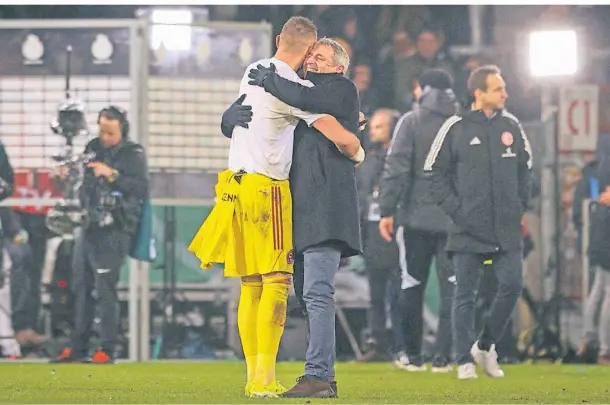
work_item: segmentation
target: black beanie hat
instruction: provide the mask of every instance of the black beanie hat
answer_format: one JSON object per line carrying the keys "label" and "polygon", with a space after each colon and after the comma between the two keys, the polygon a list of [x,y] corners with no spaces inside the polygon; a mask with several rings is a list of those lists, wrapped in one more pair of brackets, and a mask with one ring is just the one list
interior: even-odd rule
{"label": "black beanie hat", "polygon": [[423,89],[428,86],[434,89],[444,90],[447,89],[452,89],[453,85],[453,81],[451,77],[448,73],[441,69],[437,68],[433,68],[425,71],[420,75],[419,80],[420,85]]}

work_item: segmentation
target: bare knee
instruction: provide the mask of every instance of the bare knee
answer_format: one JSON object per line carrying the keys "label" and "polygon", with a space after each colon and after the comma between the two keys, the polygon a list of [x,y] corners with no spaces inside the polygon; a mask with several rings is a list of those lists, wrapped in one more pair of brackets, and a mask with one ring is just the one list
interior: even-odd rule
{"label": "bare knee", "polygon": [[292,276],[290,273],[282,272],[273,272],[262,275],[262,279],[263,283],[270,283],[270,282],[290,285],[291,284]]}
{"label": "bare knee", "polygon": [[241,277],[241,281],[243,282],[250,283],[258,283],[262,282],[262,276],[260,275],[248,275],[250,276],[245,276]]}

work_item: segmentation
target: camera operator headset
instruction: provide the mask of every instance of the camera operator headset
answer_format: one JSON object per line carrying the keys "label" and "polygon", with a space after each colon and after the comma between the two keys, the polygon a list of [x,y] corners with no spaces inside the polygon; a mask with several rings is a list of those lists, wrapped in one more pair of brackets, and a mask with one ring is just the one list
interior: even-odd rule
{"label": "camera operator headset", "polygon": [[118,298],[116,292],[120,269],[132,247],[132,243],[137,237],[142,209],[148,199],[148,172],[145,152],[142,146],[129,139],[129,124],[125,111],[115,106],[110,106],[101,110],[98,117],[99,136],[88,143],[83,154],[94,156],[87,164],[79,194],[83,208],[87,211],[87,220],[75,240],[73,267],[74,279],[75,319],[71,347],[65,349],[57,361],[64,362],[78,362],[86,360],[89,349],[88,344],[95,312],[95,303],[91,291],[96,292],[100,318],[100,345],[89,360],[94,363],[108,363],[113,361],[118,324]]}

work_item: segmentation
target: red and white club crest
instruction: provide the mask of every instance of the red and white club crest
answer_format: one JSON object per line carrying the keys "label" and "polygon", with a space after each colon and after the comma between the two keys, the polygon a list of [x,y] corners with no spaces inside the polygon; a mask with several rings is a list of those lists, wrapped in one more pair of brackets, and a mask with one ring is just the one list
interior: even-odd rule
{"label": "red and white club crest", "polygon": [[287,264],[290,265],[294,264],[294,250],[290,250],[287,255]]}
{"label": "red and white club crest", "polygon": [[504,145],[506,146],[510,146],[512,145],[514,140],[513,135],[509,132],[503,132],[501,136],[501,140]]}

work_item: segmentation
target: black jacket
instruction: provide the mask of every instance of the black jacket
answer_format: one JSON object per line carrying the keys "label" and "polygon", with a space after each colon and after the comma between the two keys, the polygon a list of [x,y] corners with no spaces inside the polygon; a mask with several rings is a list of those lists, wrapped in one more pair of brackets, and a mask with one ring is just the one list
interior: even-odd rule
{"label": "black jacket", "polygon": [[148,166],[144,149],[141,145],[125,139],[118,147],[103,149],[98,137],[87,143],[84,153],[96,152],[95,161],[101,161],[119,172],[115,181],[109,182],[103,177],[96,178],[92,169],[86,169],[83,182],[79,194],[82,203],[90,212],[99,206],[100,196],[104,189],[108,189],[119,192],[122,196],[119,206],[113,214],[121,230],[133,236],[137,231],[142,207],[144,200],[149,194]]}
{"label": "black jacket", "polygon": [[[7,199],[13,194],[14,186],[14,172],[4,146],[1,142],[0,144],[0,201]],[[0,207],[0,213],[1,233],[3,236],[12,240],[15,235],[21,230],[21,225],[17,215],[10,207]]]}
{"label": "black jacket", "polygon": [[0,201],[4,200],[12,195],[14,190],[14,172],[4,146],[1,142],[0,144]]}
{"label": "black jacket", "polygon": [[[295,131],[293,158],[289,179],[293,201],[293,240],[295,252],[299,253],[312,246],[329,241],[336,242],[345,258],[362,253],[357,189],[354,163],[340,152],[334,144],[312,127],[308,127],[305,122],[300,121]],[[308,73],[306,78],[316,85],[309,88],[283,78],[276,74],[271,74],[265,81],[265,90],[279,99],[290,105],[307,111],[332,115],[346,128],[354,133],[358,131],[359,102],[357,90],[351,81],[339,74],[326,74]],[[224,135],[230,138],[232,130],[225,122],[221,127]]]}
{"label": "black jacket", "polygon": [[[307,248],[324,242],[333,241],[338,242],[344,257],[354,256],[362,252],[357,191],[354,163],[340,152],[334,144],[315,129],[301,121],[295,131],[293,159],[290,175],[290,183],[293,200],[293,239],[295,251],[300,253]],[[307,111],[332,115],[349,131],[357,134],[360,107],[357,89],[353,83],[341,74],[320,74],[308,72],[306,79],[314,83],[315,87],[306,87],[283,78],[276,74],[271,75],[265,82],[265,90],[279,99],[290,105]]]}
{"label": "black jacket", "polygon": [[369,220],[369,212],[371,199],[375,194],[377,197],[377,202],[379,202],[379,185],[383,169],[387,154],[387,149],[379,145],[372,145],[367,152],[366,158],[356,170],[360,213],[361,222],[365,222]]}
{"label": "black jacket", "polygon": [[[430,183],[423,170],[425,161],[436,135],[446,119],[457,112],[458,106],[455,95],[451,90],[445,91],[434,89],[422,97],[419,108],[402,116],[398,123],[394,132],[392,144],[387,157],[381,181],[380,204],[382,217],[397,217],[397,221],[402,225],[406,225],[414,229],[435,232],[449,232],[450,220],[434,202],[430,193]],[[399,204],[406,215],[395,215]]]}
{"label": "black jacket", "polygon": [[481,253],[516,250],[522,248],[522,217],[528,205],[531,183],[532,154],[529,142],[517,118],[505,111],[497,111],[490,119],[480,110],[451,117],[443,124],[436,137],[425,162],[424,171],[428,172],[432,181],[432,197],[455,223],[449,235],[448,250]]}
{"label": "black jacket", "polygon": [[379,232],[380,211],[379,210],[379,184],[387,154],[387,149],[381,146],[377,146],[370,149],[367,153],[366,158],[357,169],[357,174],[361,224],[364,255],[368,270],[376,270],[397,269],[399,260],[398,255],[398,247],[394,241],[388,242],[382,238]]}

